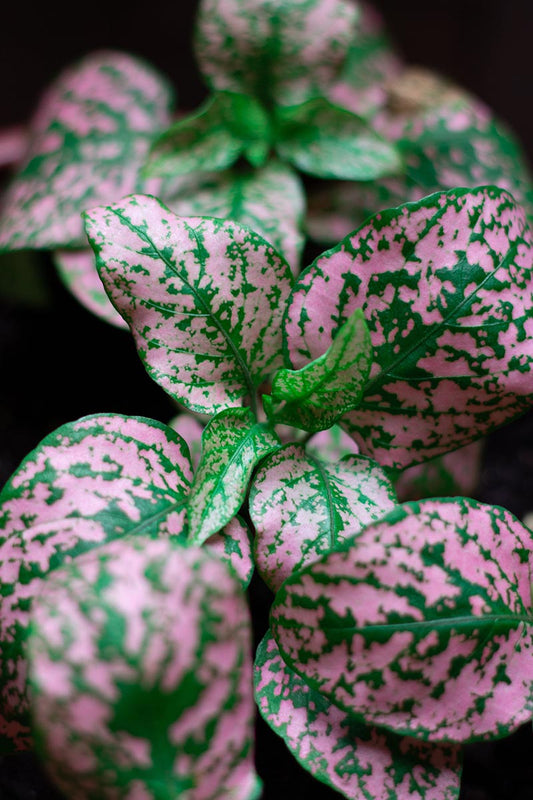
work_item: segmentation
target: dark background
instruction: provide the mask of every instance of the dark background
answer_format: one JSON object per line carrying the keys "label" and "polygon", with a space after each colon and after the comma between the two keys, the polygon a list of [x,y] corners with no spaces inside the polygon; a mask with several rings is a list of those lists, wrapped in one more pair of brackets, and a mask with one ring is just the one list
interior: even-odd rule
{"label": "dark background", "polygon": [[[0,280],[0,485],[10,475],[24,455],[55,427],[88,413],[109,411],[143,415],[166,421],[175,411],[169,399],[145,374],[128,335],[89,315],[61,286],[46,255],[38,257],[39,292],[18,301],[1,293],[9,279]],[[24,3],[16,0],[2,10],[0,61],[0,128],[26,122],[44,88],[63,67],[94,49],[118,47],[146,58],[169,77],[177,87],[179,109],[195,108],[207,93],[193,62],[190,41],[196,2],[185,0],[168,3],[151,0],[145,3]],[[533,163],[533,4],[524,0],[409,0],[375,0],[397,46],[408,62],[425,65],[443,72],[481,98],[516,131]],[[533,737],[529,726],[507,740],[468,747],[461,800],[531,800],[533,793]],[[478,499],[507,507],[520,517],[533,507],[533,414],[528,415],[489,438]],[[286,757],[283,743],[260,726],[258,744],[258,766],[266,784],[265,799],[285,800],[307,794],[323,798],[340,797],[310,779]],[[48,786],[32,756],[0,758],[0,800],[51,800],[57,796]],[[0,258],[0,269],[12,269],[15,262]],[[254,601],[262,594],[258,583],[251,594]]]}

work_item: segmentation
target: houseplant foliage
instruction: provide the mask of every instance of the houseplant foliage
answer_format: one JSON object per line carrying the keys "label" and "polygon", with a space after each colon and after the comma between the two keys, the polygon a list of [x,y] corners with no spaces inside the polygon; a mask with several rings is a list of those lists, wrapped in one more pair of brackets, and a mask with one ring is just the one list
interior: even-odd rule
{"label": "houseplant foliage", "polygon": [[[402,108],[401,134],[384,134],[392,93],[383,80],[400,68],[365,5],[327,0],[202,2],[194,46],[213,96],[193,115],[171,124],[169,87],[147,66],[111,52],[91,57],[61,79],[41,107],[26,165],[9,190],[0,237],[3,247],[62,247],[57,259],[82,294],[105,299],[104,316],[129,329],[147,373],[184,410],[173,423],[101,412],[60,426],[28,455],[0,493],[0,740],[5,753],[35,747],[67,798],[202,799],[260,797],[261,784],[253,769],[253,705],[310,774],[350,799],[451,800],[458,797],[463,743],[502,737],[533,718],[532,532],[506,510],[462,497],[440,497],[400,504],[393,484],[401,471],[470,444],[526,411],[533,388],[533,245],[525,209],[506,189],[517,187],[518,161],[497,187],[473,171],[461,188],[430,185],[414,197],[406,130],[418,129],[423,153],[429,124]],[[299,170],[324,178],[340,178],[345,166],[355,194],[394,183],[400,194],[346,234],[299,273],[304,195]],[[243,593],[255,568],[273,594],[268,633],[251,659],[250,621]],[[113,187],[92,180],[86,154],[119,162]],[[53,211],[66,175],[76,175],[78,190]],[[458,129],[456,101],[451,114],[435,112],[444,128]],[[129,104],[133,95],[153,102],[143,117]],[[128,130],[132,151],[125,156],[121,130]],[[490,141],[501,135],[488,125]],[[77,155],[71,164],[66,141]]]}

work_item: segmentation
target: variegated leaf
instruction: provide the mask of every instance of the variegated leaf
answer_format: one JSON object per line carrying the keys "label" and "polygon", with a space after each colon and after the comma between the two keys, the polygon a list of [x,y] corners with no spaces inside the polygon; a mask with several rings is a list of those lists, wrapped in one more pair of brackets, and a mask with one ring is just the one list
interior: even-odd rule
{"label": "variegated leaf", "polygon": [[280,442],[270,425],[257,422],[253,413],[247,407],[223,411],[212,419],[203,432],[201,460],[192,485],[188,505],[189,541],[199,546],[210,536],[217,532],[233,518],[243,504],[252,472],[261,459],[280,447]]}
{"label": "variegated leaf", "polygon": [[271,616],[273,631],[284,658],[307,682],[341,708],[361,716],[367,722],[421,738],[455,742],[501,737],[533,717],[533,618],[531,592],[533,534],[505,509],[480,504],[465,498],[448,498],[405,504],[361,532],[358,537],[288,579],[279,592]]}
{"label": "variegated leaf", "polygon": [[263,168],[246,170],[242,167],[206,176],[194,176],[187,186],[181,187],[177,195],[168,198],[168,205],[176,213],[183,216],[210,216],[229,219],[249,227],[270,242],[286,259],[294,271],[298,271],[304,242],[303,221],[305,210],[305,193],[297,173],[290,167],[277,160],[272,159]]}
{"label": "variegated leaf", "polygon": [[78,554],[128,534],[180,536],[184,531],[186,502],[192,475],[186,444],[174,431],[155,421],[113,414],[91,416],[63,426],[45,438],[22,463],[0,494],[0,747],[23,749],[28,746],[28,700],[26,694],[26,665],[22,650],[27,631],[30,606],[46,575]]}
{"label": "variegated leaf", "polygon": [[235,516],[220,532],[213,535],[206,541],[205,546],[223,560],[229,564],[237,576],[244,589],[248,587],[254,571],[254,562],[252,556],[252,534],[247,524],[239,516]]}
{"label": "variegated leaf", "polygon": [[200,0],[195,46],[197,60],[205,79],[214,89],[241,92],[254,96],[270,107],[274,104],[298,103],[323,92],[333,79],[342,63],[355,32],[359,11],[357,5],[345,0],[300,0],[284,3],[274,0]]}
{"label": "variegated leaf", "polygon": [[99,272],[112,302],[130,326],[140,355],[150,375],[173,397],[193,411],[212,414],[241,404],[246,396],[255,404],[256,388],[269,373],[281,366],[281,320],[292,282],[290,268],[280,255],[260,236],[234,222],[200,218],[178,218],[156,199],[142,196],[132,196],[113,206],[96,208],[85,214],[89,239],[96,253]]}
{"label": "variegated leaf", "polygon": [[346,411],[357,407],[370,372],[373,352],[369,331],[361,310],[357,309],[340,329],[331,345],[324,354],[297,371],[282,369],[275,374],[272,384],[271,395],[263,398],[265,410],[271,421],[285,423],[312,433],[329,428],[339,420]]}
{"label": "variegated leaf", "polygon": [[389,87],[388,107],[373,120],[373,124],[390,141],[395,142],[402,154],[405,166],[404,174],[365,183],[340,182],[311,193],[307,225],[308,233],[319,241],[335,243],[380,209],[419,199],[433,192],[458,186],[475,187],[482,185],[495,185],[510,192],[524,208],[529,218],[533,218],[533,186],[530,172],[520,148],[513,135],[480,101],[428,71],[416,68],[406,70]]}
{"label": "variegated leaf", "polygon": [[403,168],[399,152],[395,146],[373,130],[366,121],[349,111],[333,105],[323,98],[316,98],[301,105],[282,108],[278,114],[278,130],[276,148],[279,155],[304,172],[318,177],[364,181],[374,180],[383,176],[401,172]]}
{"label": "variegated leaf", "polygon": [[326,92],[327,98],[337,105],[348,109],[354,113],[368,117],[385,105],[387,98],[387,87],[390,82],[402,69],[400,58],[391,45],[383,29],[382,21],[377,11],[366,2],[359,2],[360,14],[354,35],[340,73]]}
{"label": "variegated leaf", "polygon": [[274,731],[284,739],[289,749],[303,767],[319,780],[352,799],[390,800],[396,798],[403,800],[457,800],[459,794],[460,772],[460,753],[457,745],[433,745],[368,726],[330,703],[326,698],[311,688],[285,664],[273,639],[268,633],[259,645],[254,668],[255,695],[257,704],[264,719]]}
{"label": "variegated leaf", "polygon": [[310,438],[306,445],[306,452],[322,461],[327,461],[335,463],[341,460],[344,456],[357,454],[359,451],[357,446],[353,439],[338,425],[334,425],[328,430],[321,431]]}
{"label": "variegated leaf", "polygon": [[285,324],[286,349],[290,365],[297,368],[321,354],[356,308],[362,308],[369,327],[374,349],[374,364],[359,407],[344,416],[342,424],[354,437],[362,450],[386,466],[402,468],[467,444],[527,410],[533,390],[533,306],[532,251],[524,215],[507,193],[492,187],[469,191],[461,189],[433,195],[424,200],[380,213],[330,251],[321,256],[301,275],[290,301]]}
{"label": "variegated leaf", "polygon": [[80,557],[48,578],[33,608],[31,633],[28,643],[33,719],[38,747],[54,780],[69,799],[78,800],[125,797],[152,800],[187,796],[191,800],[215,800],[223,796],[246,800],[260,796],[260,785],[253,768],[253,704],[251,681],[249,618],[245,600],[237,581],[217,558],[205,551],[175,547],[166,539],[127,538]]}
{"label": "variegated leaf", "polygon": [[466,446],[450,452],[424,463],[413,466],[402,472],[394,483],[400,501],[417,500],[426,497],[459,495],[468,497],[473,496],[477,487],[480,475],[481,462],[484,440],[479,440]]}
{"label": "variegated leaf", "polygon": [[270,134],[268,118],[262,108],[252,97],[232,92],[217,92],[195,113],[176,122],[154,142],[144,171],[146,175],[169,178],[194,172],[207,172],[224,169],[232,165],[241,154],[249,156],[251,163],[260,166],[265,160],[269,147]]}
{"label": "variegated leaf", "polygon": [[396,496],[392,485],[380,467],[369,459],[358,455],[347,456],[337,463],[323,461],[305,452],[303,446],[290,444],[266,458],[259,468],[250,489],[250,515],[256,531],[255,546],[255,560],[261,575],[269,587],[276,592],[287,577],[324,554],[339,547],[346,539],[360,532],[362,528],[391,510],[396,505]]}
{"label": "variegated leaf", "polygon": [[94,253],[90,248],[82,250],[63,250],[55,251],[53,255],[55,264],[62,281],[79,302],[95,315],[118,327],[127,329],[126,323],[110,302],[96,269]]}
{"label": "variegated leaf", "polygon": [[187,445],[189,450],[193,471],[196,472],[200,461],[202,446],[202,436],[205,425],[195,416],[184,412],[179,414],[168,422],[169,426],[173,429],[183,438]]}
{"label": "variegated leaf", "polygon": [[[139,171],[155,135],[169,124],[172,95],[166,80],[144,62],[122,53],[104,51],[90,55],[63,73],[44,96],[31,124],[31,135],[27,160],[5,196],[0,224],[0,247],[5,249],[83,246],[85,242],[80,213],[95,204],[114,201],[141,188]],[[159,183],[141,185],[144,191],[156,191]]]}

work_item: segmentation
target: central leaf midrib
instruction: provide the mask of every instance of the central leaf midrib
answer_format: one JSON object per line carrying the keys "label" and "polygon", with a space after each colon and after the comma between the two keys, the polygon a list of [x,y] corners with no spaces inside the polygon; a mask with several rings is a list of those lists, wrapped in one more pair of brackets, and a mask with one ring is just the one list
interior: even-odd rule
{"label": "central leaf midrib", "polygon": [[329,536],[329,543],[331,551],[338,545],[337,532],[337,528],[335,522],[335,514],[333,497],[329,480],[327,473],[320,461],[311,455],[307,454],[309,460],[313,465],[325,490],[328,514]]}
{"label": "central leaf midrib", "polygon": [[[191,292],[196,301],[205,311],[207,316],[212,322],[217,329],[223,336],[231,351],[242,373],[245,385],[252,401],[255,399],[255,389],[252,377],[236,346],[228,333],[214,314],[209,306],[203,297],[192,284],[189,283],[177,269],[161,252],[149,236],[149,235],[136,226],[122,214],[118,210],[111,208],[112,212],[131,230],[147,242],[154,250],[157,255],[176,276]],[[200,245],[196,232],[193,228],[186,226],[188,231],[193,235],[198,246]]]}
{"label": "central leaf midrib", "polygon": [[393,623],[377,624],[360,627],[354,625],[340,626],[328,625],[323,627],[323,631],[344,631],[363,634],[389,632],[408,632],[412,629],[423,628],[428,628],[429,632],[440,629],[453,628],[460,626],[483,628],[489,626],[493,626],[497,623],[525,623],[533,626],[533,617],[526,614],[494,614],[481,617],[471,616],[461,616],[445,618]]}

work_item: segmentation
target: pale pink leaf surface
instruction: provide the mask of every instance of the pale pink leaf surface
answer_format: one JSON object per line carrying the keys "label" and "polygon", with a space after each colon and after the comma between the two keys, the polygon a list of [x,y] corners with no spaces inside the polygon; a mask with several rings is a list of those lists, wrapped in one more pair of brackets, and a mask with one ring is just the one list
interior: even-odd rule
{"label": "pale pink leaf surface", "polygon": [[355,33],[359,10],[356,4],[342,0],[295,0],[289,3],[281,3],[274,0],[200,0],[195,47],[197,60],[204,77],[212,88],[248,93],[266,103],[291,104],[302,102],[310,97],[323,93],[338,73]]}
{"label": "pale pink leaf surface", "polygon": [[461,766],[458,745],[436,745],[397,735],[386,730],[368,726],[335,706],[288,667],[282,658],[274,639],[267,633],[258,648],[254,669],[255,697],[261,714],[270,727],[284,739],[288,747],[302,766],[316,778],[353,800],[391,800],[454,800],[458,797]]}
{"label": "pale pink leaf surface", "polygon": [[0,131],[0,168],[4,168],[20,162],[24,156],[28,145],[28,130],[23,126],[14,126]]}
{"label": "pale pink leaf surface", "polygon": [[450,452],[424,463],[413,466],[403,471],[395,482],[395,488],[400,502],[435,496],[449,496],[458,495],[470,497],[474,495],[479,481],[484,440],[479,440],[466,446]]}
{"label": "pale pink leaf surface", "polygon": [[39,593],[44,576],[78,554],[128,534],[181,537],[184,532],[186,504],[192,473],[186,444],[172,429],[149,419],[102,414],[84,418],[61,427],[47,437],[28,455],[0,493],[0,743],[24,750],[29,744],[26,664],[23,651],[32,600]]}
{"label": "pale pink leaf surface", "polygon": [[362,309],[368,324],[374,349],[374,363],[359,407],[342,417],[342,424],[356,440],[361,450],[385,466],[404,468],[469,443],[527,410],[533,390],[533,301],[532,250],[523,213],[508,194],[492,187],[469,191],[461,189],[433,195],[419,202],[381,212],[331,250],[327,251],[302,273],[292,293],[283,329],[288,363],[296,369],[319,355],[331,344],[339,328],[358,307]]}
{"label": "pale pink leaf surface", "polygon": [[317,433],[312,436],[306,445],[306,452],[312,456],[321,460],[335,463],[345,456],[357,454],[359,451],[357,446],[353,439],[338,425],[334,425],[328,430],[322,431]]}
{"label": "pale pink leaf surface", "polygon": [[28,649],[34,725],[41,754],[60,789],[72,800],[94,800],[122,798],[158,800],[163,797],[187,797],[191,800],[213,800],[224,797],[246,800],[259,796],[259,783],[253,768],[253,703],[251,679],[249,614],[240,584],[221,561],[207,551],[174,546],[170,540],[127,537],[79,557],[47,578],[41,594],[34,602]]}
{"label": "pale pink leaf surface", "polygon": [[201,459],[193,481],[188,501],[189,542],[200,546],[208,537],[222,529],[236,514],[244,502],[252,472],[262,458],[280,447],[280,442],[272,427],[267,424],[258,422],[249,408],[237,408],[222,412],[212,419],[203,432]]}
{"label": "pale pink leaf surface", "polygon": [[93,209],[85,215],[88,237],[96,253],[99,272],[112,302],[130,326],[140,355],[151,377],[179,402],[196,412],[212,414],[242,404],[245,396],[254,396],[257,387],[267,375],[281,365],[281,319],[290,290],[292,279],[288,264],[263,238],[235,222],[206,218],[179,218],[153,197],[140,195],[126,198],[119,204]]}
{"label": "pale pink leaf surface", "polygon": [[247,524],[239,516],[235,516],[220,532],[213,535],[206,540],[205,545],[210,551],[229,564],[239,579],[244,589],[248,588],[254,569],[254,562],[252,556],[252,534]]}
{"label": "pale pink leaf surface", "polygon": [[305,211],[305,194],[301,181],[294,170],[280,161],[271,159],[263,168],[249,170],[239,169],[192,177],[186,185],[180,187],[176,196],[168,195],[167,204],[176,214],[186,216],[211,216],[232,220],[249,227],[268,241],[284,256],[295,273],[299,269],[301,253],[304,245],[303,222]]}
{"label": "pale pink leaf surface", "polygon": [[80,212],[99,203],[112,202],[133,191],[157,191],[159,182],[146,186],[139,173],[154,136],[169,123],[172,94],[166,80],[144,62],[126,54],[110,51],[102,51],[90,55],[62,73],[44,96],[30,125],[30,140],[27,160],[4,197],[0,227],[0,248],[10,249],[79,246],[86,244]]}
{"label": "pale pink leaf surface", "polygon": [[64,284],[82,305],[97,316],[118,327],[128,329],[127,324],[110,302],[104,288],[101,280],[96,269],[94,252],[88,248],[83,250],[59,250],[54,252],[53,259],[59,274]]}
{"label": "pale pink leaf surface", "polygon": [[187,444],[190,454],[193,472],[196,472],[200,460],[202,447],[202,434],[205,427],[199,419],[191,414],[184,412],[175,417],[167,424],[181,436]]}
{"label": "pale pink leaf surface", "polygon": [[267,457],[259,467],[250,489],[249,505],[250,515],[256,531],[254,547],[257,568],[268,586],[275,592],[286,578],[325,553],[334,550],[348,538],[359,533],[363,527],[390,511],[396,505],[396,496],[392,485],[379,465],[365,457],[356,455],[347,456],[337,463],[326,462],[306,452],[302,446],[289,444]]}
{"label": "pale pink leaf surface", "polygon": [[301,677],[341,708],[360,716],[368,723],[426,739],[458,742],[502,737],[533,717],[533,615],[531,605],[532,533],[507,511],[463,498],[445,498],[405,504],[363,530],[360,535],[287,580],[277,596],[271,615],[272,629],[284,658]]}

